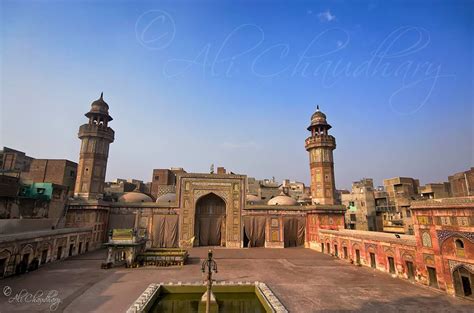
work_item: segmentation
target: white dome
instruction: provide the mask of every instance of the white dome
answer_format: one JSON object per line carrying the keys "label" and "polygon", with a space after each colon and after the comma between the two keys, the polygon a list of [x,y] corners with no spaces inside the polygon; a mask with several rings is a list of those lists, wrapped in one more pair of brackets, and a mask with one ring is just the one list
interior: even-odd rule
{"label": "white dome", "polygon": [[289,206],[298,205],[298,202],[294,199],[286,195],[282,194],[271,199],[266,203],[269,205],[284,205]]}
{"label": "white dome", "polygon": [[153,202],[152,197],[151,199],[148,195],[138,192],[127,192],[118,198],[118,202],[130,203],[145,202]]}
{"label": "white dome", "polygon": [[176,193],[167,193],[157,198],[156,202],[164,202],[162,203],[175,202],[176,200]]}
{"label": "white dome", "polygon": [[247,195],[246,196],[246,201],[249,202],[257,202],[262,200],[258,197],[258,196],[250,194],[249,194]]}

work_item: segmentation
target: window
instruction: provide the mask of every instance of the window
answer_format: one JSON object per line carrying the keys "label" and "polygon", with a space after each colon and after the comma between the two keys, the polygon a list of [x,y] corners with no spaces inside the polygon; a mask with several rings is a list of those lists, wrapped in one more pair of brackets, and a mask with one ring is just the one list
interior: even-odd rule
{"label": "window", "polygon": [[156,181],[159,180],[159,176],[157,174],[154,178]]}
{"label": "window", "polygon": [[70,173],[70,177],[74,177],[75,175],[75,171],[71,170]]}
{"label": "window", "polygon": [[436,269],[432,267],[427,267],[429,280],[429,286],[436,288],[438,288],[437,276]]}
{"label": "window", "polygon": [[456,248],[459,249],[464,249],[464,244],[462,240],[458,239],[455,240]]}
{"label": "window", "polygon": [[415,279],[415,274],[413,262],[409,261],[406,261],[407,275],[408,279],[413,280]]}
{"label": "window", "polygon": [[376,260],[375,253],[370,253],[370,263],[372,268],[376,268]]}
{"label": "window", "polygon": [[59,189],[53,189],[53,198],[56,199],[61,199],[62,193],[63,192]]}
{"label": "window", "polygon": [[392,257],[388,257],[389,267],[389,271],[391,274],[395,274],[395,267],[394,258]]}
{"label": "window", "polygon": [[411,217],[411,211],[412,210],[408,209],[406,211],[406,217]]}
{"label": "window", "polygon": [[460,239],[456,239],[455,242],[456,255],[459,257],[463,257],[465,256],[464,247],[464,242]]}
{"label": "window", "polygon": [[356,214],[350,214],[350,220],[355,222],[356,220]]}

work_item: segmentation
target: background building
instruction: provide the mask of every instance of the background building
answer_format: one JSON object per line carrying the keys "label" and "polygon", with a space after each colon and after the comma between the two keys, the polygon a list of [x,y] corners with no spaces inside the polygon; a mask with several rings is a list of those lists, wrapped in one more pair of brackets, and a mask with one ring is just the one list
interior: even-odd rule
{"label": "background building", "polygon": [[394,215],[390,221],[392,225],[388,224],[384,227],[384,231],[400,232],[400,228],[402,227],[404,233],[413,234],[413,225],[410,208],[411,201],[418,198],[419,181],[420,180],[406,177],[394,177],[396,178],[385,179],[383,182],[385,191],[387,194],[387,201],[389,206],[393,206],[395,209]]}
{"label": "background building", "polygon": [[463,172],[457,173],[453,175],[448,177],[451,192],[453,197],[459,197],[474,196],[474,168],[472,167],[468,170]]}
{"label": "background building", "polygon": [[176,175],[182,173],[186,173],[185,169],[178,167],[174,168],[168,169],[155,169],[153,170],[151,186],[151,195],[156,199],[166,194],[170,193],[174,193],[176,192],[175,188],[176,184]]}
{"label": "background building", "polygon": [[3,147],[0,151],[0,169],[4,172],[24,172],[29,170],[30,163],[34,158],[27,156],[24,152],[12,149],[7,147]]}
{"label": "background building", "polygon": [[276,178],[268,179],[257,180],[252,177],[247,177],[247,194],[256,196],[259,200],[265,202],[277,196],[281,193],[280,187],[281,185],[274,179]]}
{"label": "background building", "polygon": [[382,215],[377,213],[374,193],[373,180],[370,178],[366,178],[353,183],[351,192],[348,194],[341,194],[342,203],[347,209],[345,216],[345,221],[347,228],[351,229],[371,231],[382,231]]}
{"label": "background building", "polygon": [[443,183],[430,183],[419,187],[419,194],[422,198],[429,199],[447,198],[451,196],[450,186],[451,185],[447,182]]}

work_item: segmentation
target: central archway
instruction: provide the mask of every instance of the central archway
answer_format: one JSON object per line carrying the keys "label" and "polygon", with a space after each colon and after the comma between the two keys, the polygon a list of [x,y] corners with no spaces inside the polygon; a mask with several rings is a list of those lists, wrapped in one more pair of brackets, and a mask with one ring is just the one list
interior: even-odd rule
{"label": "central archway", "polygon": [[225,228],[226,206],[225,201],[214,193],[210,193],[202,197],[196,202],[195,219],[195,244],[199,246],[219,246],[225,244]]}

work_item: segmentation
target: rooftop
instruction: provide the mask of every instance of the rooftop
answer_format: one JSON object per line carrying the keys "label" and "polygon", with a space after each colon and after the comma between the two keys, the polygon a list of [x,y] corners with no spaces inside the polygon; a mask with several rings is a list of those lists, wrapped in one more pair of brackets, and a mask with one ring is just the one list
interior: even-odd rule
{"label": "rooftop", "polygon": [[438,199],[420,200],[411,202],[411,209],[419,209],[442,208],[474,208],[474,195],[469,197],[462,197],[442,198]]}
{"label": "rooftop", "polygon": [[377,240],[407,245],[416,246],[416,241],[414,235],[406,235],[400,234],[398,239],[393,233],[377,232],[372,231],[352,230],[347,229],[335,230],[330,230],[320,229],[319,232],[321,233],[339,235],[343,236],[347,236],[372,240]]}
{"label": "rooftop", "polygon": [[11,234],[9,235],[0,235],[0,243],[23,240],[28,240],[43,237],[59,235],[77,232],[87,232],[93,229],[90,227],[83,227],[81,228],[63,228],[51,230],[43,230],[27,232]]}

